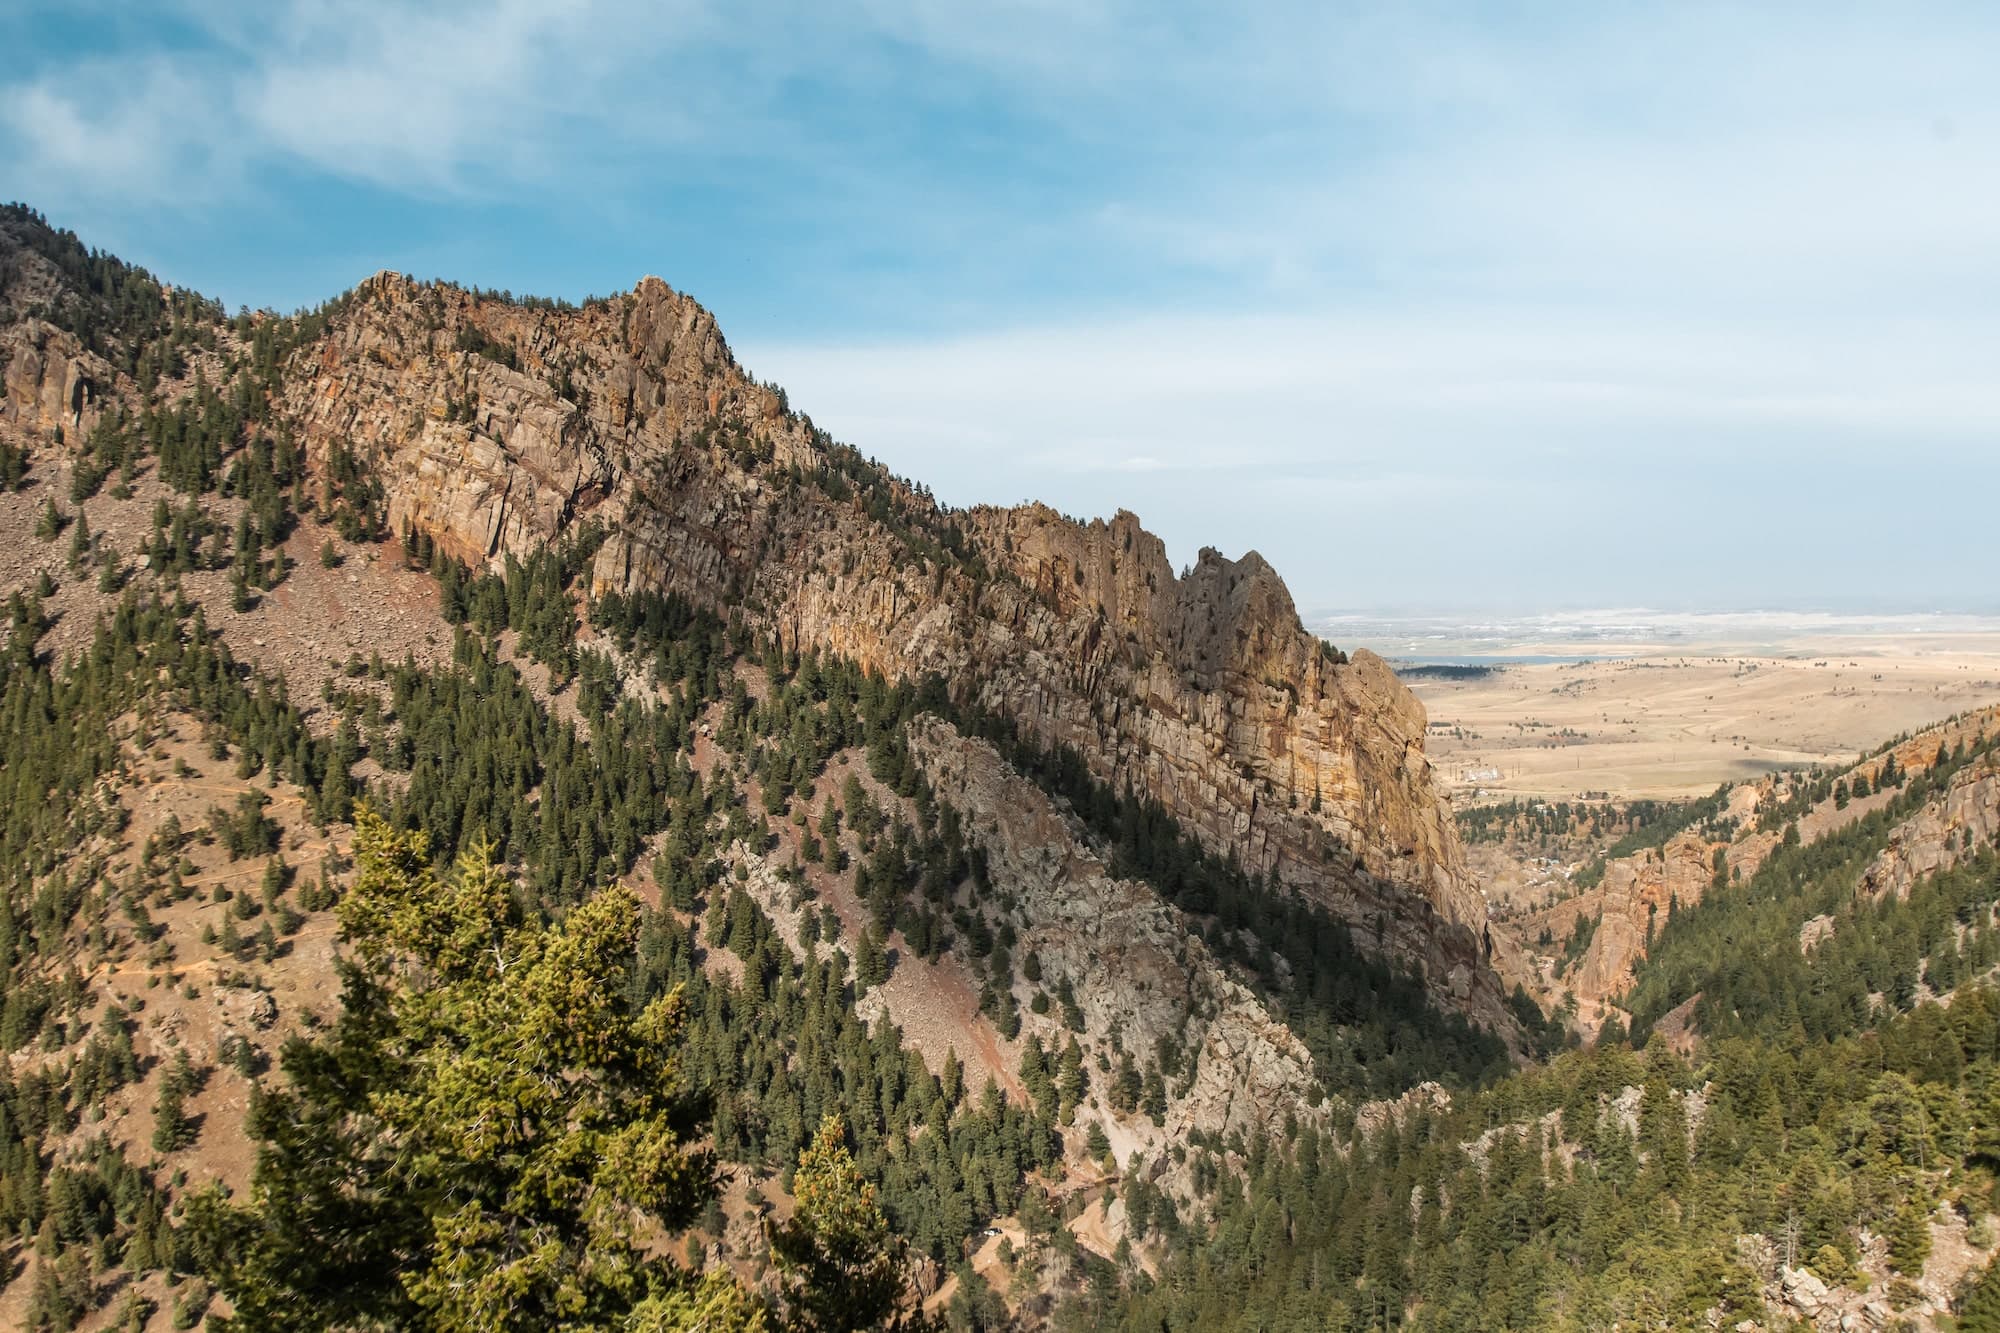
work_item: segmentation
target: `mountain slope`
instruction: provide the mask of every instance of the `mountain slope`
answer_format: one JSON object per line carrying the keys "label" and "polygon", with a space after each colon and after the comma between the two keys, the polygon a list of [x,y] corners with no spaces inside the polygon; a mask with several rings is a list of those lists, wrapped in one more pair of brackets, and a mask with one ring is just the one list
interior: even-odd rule
{"label": "mountain slope", "polygon": [[[1987,708],[1952,718],[1889,745],[1845,768],[1814,774],[1785,773],[1734,787],[1686,808],[1681,817],[1689,824],[1647,848],[1592,866],[1589,884],[1494,928],[1528,949],[1582,942],[1560,969],[1548,954],[1533,962],[1530,980],[1552,1010],[1573,996],[1582,1025],[1593,1032],[1643,969],[1657,934],[1721,883],[1748,881],[1787,843],[1808,848],[1882,811],[1891,817],[1879,854],[1864,874],[1857,891],[1877,896],[1892,891],[1905,898],[1913,881],[1949,867],[1991,841],[2000,812],[2000,784],[1990,760],[1965,765],[1952,757],[1983,750],[2000,730],[2000,709]],[[1946,785],[1911,801],[1907,785],[1941,767]]]}
{"label": "mountain slope", "polygon": [[351,451],[385,486],[391,530],[417,529],[470,565],[525,555],[594,522],[608,534],[590,567],[593,591],[669,591],[734,611],[793,649],[820,648],[896,679],[940,675],[959,698],[1009,715],[1047,744],[1076,747],[1097,775],[1154,796],[1207,846],[1382,934],[1384,943],[1490,1022],[1499,1012],[1481,950],[1484,910],[1424,756],[1422,707],[1370,653],[1349,661],[1305,633],[1281,581],[1255,553],[1233,563],[1208,550],[1189,574],[1175,578],[1160,542],[1128,515],[1082,525],[1041,507],[951,512],[828,438],[737,367],[708,312],[657,280],[581,310],[506,302],[384,274],[358,288],[288,368],[280,414],[314,461]]}
{"label": "mountain slope", "polygon": [[[1084,1208],[1064,1232],[1107,1251],[1125,1234],[1113,1173],[1142,1172],[1168,1209],[1201,1206],[1188,1140],[1226,1146],[1353,1119],[1362,1100],[1432,1077],[1463,1085],[1504,1069],[1505,1047],[1466,1015],[1514,1030],[1478,954],[1479,911],[1421,757],[1422,713],[1373,658],[1350,663],[1306,635],[1268,567],[1209,554],[1179,579],[1134,518],[1081,526],[1041,509],[952,513],[821,434],[736,370],[707,316],[657,283],[579,312],[379,279],[313,313],[234,318],[10,209],[0,213],[0,559],[11,606],[4,761],[16,787],[0,936],[33,940],[3,960],[16,1083],[0,1082],[0,1217],[30,1228],[68,1182],[143,1181],[163,1216],[205,1181],[245,1182],[245,1118],[281,1044],[334,1019],[332,903],[348,889],[348,816],[363,796],[448,858],[484,830],[527,901],[554,918],[619,882],[647,903],[639,970],[648,994],[679,984],[703,1017],[689,1041],[730,1173],[721,1215],[676,1242],[762,1282],[759,1222],[819,1113],[838,1110],[917,1258],[918,1288],[942,1300],[969,1229],[1007,1213]],[[52,1326],[111,1297],[199,1320],[209,1297],[172,1288],[192,1262],[182,1229],[117,1210],[61,1229],[127,1256],[67,1269],[56,1246],[0,1292],[0,1312]],[[1021,1279],[1014,1304],[1030,1313],[1076,1274],[1077,1256]],[[52,715],[117,742],[54,754],[37,730]],[[92,1076],[105,1040],[132,1054],[111,1086]],[[210,1004],[254,1008],[251,1050]],[[214,809],[185,804],[185,784],[215,793]],[[325,858],[299,887],[295,856]]]}

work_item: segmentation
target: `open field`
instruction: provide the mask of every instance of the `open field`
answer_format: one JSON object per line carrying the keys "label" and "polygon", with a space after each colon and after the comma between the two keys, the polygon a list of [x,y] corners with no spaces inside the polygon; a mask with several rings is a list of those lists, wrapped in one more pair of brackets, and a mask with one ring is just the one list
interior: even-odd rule
{"label": "open field", "polygon": [[[1671,634],[1620,640],[1598,625],[1586,634],[1438,644],[1427,656],[1450,659],[1449,648],[1472,648],[1466,657],[1504,665],[1478,680],[1412,680],[1430,715],[1429,752],[1447,787],[1460,803],[1538,797],[1678,798],[1706,794],[1722,782],[1796,765],[1848,759],[1894,736],[1967,709],[2000,700],[2000,626],[1904,616],[1881,624],[1772,622],[1720,616],[1708,622],[1676,623]],[[1592,661],[1548,661],[1588,656]]]}

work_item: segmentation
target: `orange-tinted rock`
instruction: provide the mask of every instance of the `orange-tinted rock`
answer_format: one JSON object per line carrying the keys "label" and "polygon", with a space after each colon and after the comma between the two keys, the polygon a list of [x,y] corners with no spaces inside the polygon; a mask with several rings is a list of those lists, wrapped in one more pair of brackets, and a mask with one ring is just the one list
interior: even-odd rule
{"label": "orange-tinted rock", "polygon": [[580,310],[515,306],[383,274],[363,285],[290,373],[284,411],[314,460],[343,443],[372,464],[388,490],[391,526],[426,530],[449,552],[475,563],[532,551],[588,521],[608,532],[591,574],[595,590],[672,590],[746,616],[791,647],[830,650],[897,679],[940,675],[961,698],[1007,714],[1042,742],[1075,746],[1100,779],[1154,795],[1206,844],[1381,935],[1387,947],[1484,1012],[1498,1012],[1482,945],[1485,913],[1423,750],[1424,710],[1381,660],[1362,652],[1348,662],[1303,629],[1282,580],[1254,553],[1233,562],[1210,550],[1177,578],[1159,541],[1129,513],[1081,524],[1043,507],[949,511],[829,440],[740,369],[707,311],[657,280]]}

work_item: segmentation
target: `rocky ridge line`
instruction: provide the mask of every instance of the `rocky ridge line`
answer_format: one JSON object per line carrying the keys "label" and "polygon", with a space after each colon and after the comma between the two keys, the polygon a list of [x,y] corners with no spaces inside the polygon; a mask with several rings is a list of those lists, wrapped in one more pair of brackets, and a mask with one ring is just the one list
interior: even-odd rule
{"label": "rocky ridge line", "polygon": [[388,491],[392,526],[415,526],[475,565],[524,554],[594,521],[607,533],[591,573],[597,591],[671,590],[747,616],[795,647],[833,651],[892,677],[940,676],[965,698],[1010,716],[1043,743],[1075,746],[1101,781],[1135,782],[1218,853],[1229,853],[1372,932],[1478,1014],[1498,1019],[1498,990],[1485,963],[1483,906],[1423,751],[1424,710],[1372,654],[1345,661],[1304,630],[1280,579],[1254,553],[1234,562],[1211,552],[1176,579],[1161,544],[1129,514],[1083,525],[1039,506],[952,512],[837,446],[739,368],[706,310],[652,278],[628,295],[577,310],[515,305],[384,274],[363,285],[291,369],[283,412],[314,460],[346,446],[371,464]]}

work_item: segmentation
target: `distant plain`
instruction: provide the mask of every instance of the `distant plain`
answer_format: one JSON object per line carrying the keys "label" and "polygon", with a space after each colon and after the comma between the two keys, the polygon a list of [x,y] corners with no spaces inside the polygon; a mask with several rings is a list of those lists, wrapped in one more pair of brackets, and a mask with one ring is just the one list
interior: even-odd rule
{"label": "distant plain", "polygon": [[1845,616],[1786,613],[1703,615],[1610,612],[1481,622],[1340,618],[1315,626],[1341,647],[1369,647],[1400,665],[1443,662],[1491,665],[1491,673],[1468,679],[1413,678],[1409,682],[1429,714],[1428,753],[1445,786],[1459,805],[1524,798],[1685,798],[1777,768],[1845,761],[1893,737],[1956,713],[2000,700],[2000,617],[1925,615]]}

